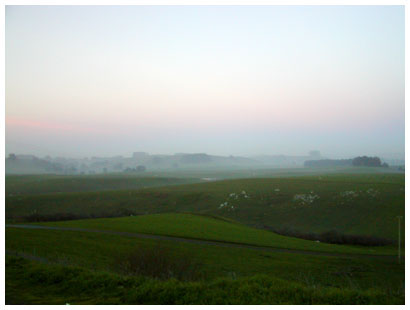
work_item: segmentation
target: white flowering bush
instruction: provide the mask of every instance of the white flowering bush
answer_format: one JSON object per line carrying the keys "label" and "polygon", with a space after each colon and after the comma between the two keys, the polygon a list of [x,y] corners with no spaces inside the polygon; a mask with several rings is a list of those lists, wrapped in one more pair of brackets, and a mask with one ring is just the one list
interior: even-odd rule
{"label": "white flowering bush", "polygon": [[374,197],[376,197],[379,193],[379,191],[372,189],[374,188],[368,188],[370,189],[366,190],[366,192],[369,196]]}
{"label": "white flowering bush", "polygon": [[311,191],[310,193],[306,194],[298,194],[294,195],[293,200],[303,205],[309,205],[320,198],[320,196]]}
{"label": "white flowering bush", "polygon": [[229,211],[231,211],[237,209],[237,206],[234,206],[233,203],[235,201],[243,199],[249,199],[250,197],[246,192],[245,190],[242,190],[239,194],[235,193],[230,193],[227,198],[225,202],[221,203],[218,208],[219,209],[226,209]]}
{"label": "white flowering bush", "polygon": [[359,194],[356,192],[351,190],[349,191],[345,191],[340,193],[340,196],[346,198],[353,198],[358,196]]}

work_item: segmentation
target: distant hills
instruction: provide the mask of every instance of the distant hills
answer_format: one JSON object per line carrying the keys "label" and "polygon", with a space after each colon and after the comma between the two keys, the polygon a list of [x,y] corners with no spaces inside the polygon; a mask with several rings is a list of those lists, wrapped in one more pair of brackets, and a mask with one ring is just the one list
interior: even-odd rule
{"label": "distant hills", "polygon": [[87,174],[110,173],[132,172],[169,170],[210,169],[272,168],[281,168],[314,167],[352,165],[352,160],[347,160],[348,162],[341,160],[333,160],[322,157],[318,151],[311,151],[308,155],[302,156],[274,155],[262,155],[250,157],[232,156],[221,156],[211,155],[204,153],[177,153],[172,155],[152,154],[144,152],[135,152],[129,157],[118,156],[110,157],[95,157],[78,159],[59,157],[52,157],[48,156],[41,158],[31,155],[26,155],[10,154],[6,159],[6,174]]}

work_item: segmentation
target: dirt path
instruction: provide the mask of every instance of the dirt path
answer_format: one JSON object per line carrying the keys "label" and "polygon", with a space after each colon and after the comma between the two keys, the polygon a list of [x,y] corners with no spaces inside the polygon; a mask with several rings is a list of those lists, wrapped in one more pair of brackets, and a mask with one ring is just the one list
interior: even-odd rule
{"label": "dirt path", "polygon": [[395,259],[397,256],[389,255],[359,254],[336,253],[301,250],[269,247],[259,246],[246,244],[229,242],[198,239],[194,239],[161,235],[157,235],[138,233],[123,232],[91,229],[63,227],[56,227],[35,225],[13,224],[6,224],[6,228],[38,229],[47,230],[69,231],[82,232],[101,233],[106,234],[140,238],[146,239],[165,240],[197,244],[219,246],[224,247],[245,248],[255,250],[288,253],[325,256],[332,256],[352,258],[372,258]]}

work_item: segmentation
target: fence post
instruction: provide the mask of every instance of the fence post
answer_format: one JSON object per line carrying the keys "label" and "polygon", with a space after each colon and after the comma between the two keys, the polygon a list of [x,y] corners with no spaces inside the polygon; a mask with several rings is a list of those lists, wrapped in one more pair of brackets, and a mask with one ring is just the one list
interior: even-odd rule
{"label": "fence post", "polygon": [[400,265],[401,257],[401,220],[402,216],[397,216],[398,220],[398,261]]}

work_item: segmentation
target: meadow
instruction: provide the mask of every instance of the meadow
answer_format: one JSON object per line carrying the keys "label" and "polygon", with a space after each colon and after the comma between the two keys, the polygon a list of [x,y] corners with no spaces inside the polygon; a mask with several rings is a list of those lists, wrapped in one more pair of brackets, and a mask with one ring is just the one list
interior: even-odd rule
{"label": "meadow", "polygon": [[[13,304],[214,304],[404,304],[404,262],[397,262],[397,215],[404,215],[404,175],[377,173],[346,173],[273,177],[236,178],[211,182],[191,177],[187,180],[173,176],[124,176],[128,183],[119,176],[108,176],[107,183],[101,181],[94,184],[83,179],[72,189],[69,176],[61,177],[61,185],[51,186],[54,176],[42,176],[44,183],[31,191],[29,183],[35,181],[35,176],[21,176],[6,180],[6,225],[27,225],[27,228],[6,226],[6,303]],[[338,245],[279,235],[269,230],[286,227],[307,232],[323,232],[333,229],[346,234],[355,234],[381,237],[393,241],[389,246],[374,246]],[[77,191],[72,190],[82,182],[88,185]],[[46,229],[33,229],[31,224]]]}
{"label": "meadow", "polygon": [[[348,234],[369,235],[393,240],[397,239],[397,216],[404,216],[404,174],[394,174],[389,175],[381,174],[366,175],[360,174],[337,174],[335,175],[300,177],[236,179],[171,186],[165,186],[140,189],[62,193],[43,193],[6,196],[6,218],[7,222],[30,221],[51,221],[60,217],[64,219],[72,219],[138,215],[157,213],[190,212],[198,214],[213,215],[231,219],[241,223],[259,228],[286,228],[318,233],[333,230]],[[8,187],[6,179],[6,193]]]}
{"label": "meadow", "polygon": [[181,213],[164,213],[157,214],[116,218],[92,219],[54,222],[46,222],[34,223],[37,225],[66,228],[95,229],[106,231],[118,231],[132,233],[140,233],[203,240],[218,241],[266,247],[323,252],[338,253],[379,254],[383,254],[390,255],[395,254],[397,250],[395,246],[377,246],[373,247],[363,246],[346,246],[348,245],[335,246],[331,244],[304,240],[302,239],[282,236],[269,231],[250,227],[222,218]]}
{"label": "meadow", "polygon": [[[155,240],[88,232],[31,230],[16,228],[6,228],[7,251],[11,254],[24,257],[30,260],[34,270],[20,268],[21,275],[12,273],[6,282],[13,286],[26,286],[22,297],[17,289],[10,290],[9,299],[25,303],[36,303],[36,292],[54,284],[60,292],[42,297],[49,303],[53,303],[53,297],[64,297],[63,288],[69,285],[65,281],[65,275],[62,271],[55,273],[56,269],[69,267],[82,269],[81,273],[92,274],[98,277],[99,273],[109,274],[116,280],[123,276],[128,277],[134,275],[118,270],[118,262],[134,251],[143,251],[150,248],[157,249],[159,244],[170,250],[177,260],[188,256],[197,267],[195,275],[190,280],[176,279],[174,284],[183,286],[198,285],[205,287],[219,281],[235,282],[240,290],[246,291],[249,278],[262,276],[262,286],[266,281],[282,284],[274,290],[268,290],[268,294],[276,295],[277,301],[271,301],[266,295],[262,298],[257,295],[247,301],[245,295],[238,299],[222,299],[218,290],[214,292],[217,297],[209,299],[207,303],[278,303],[286,296],[281,302],[290,303],[301,303],[292,290],[295,285],[302,290],[306,290],[304,303],[381,303],[402,303],[404,299],[404,264],[398,264],[395,257],[370,257],[366,255],[354,255],[350,256],[340,255],[333,256],[275,252],[252,249],[179,242],[167,240]],[[153,286],[146,292],[154,296],[155,289],[159,295],[157,300],[141,300],[150,303],[161,303],[164,297],[175,293],[158,289],[172,278],[162,279],[152,276],[142,274],[136,276],[148,278]],[[88,289],[87,298],[95,301],[101,297],[94,291]],[[125,292],[115,288],[113,295],[117,293],[138,294],[134,288],[130,288]],[[179,292],[178,296],[170,297],[169,303],[179,303],[183,293]],[[201,303],[201,294],[189,300],[189,295],[187,303]],[[82,301],[71,296],[63,302],[73,303]],[[354,297],[350,299],[343,299],[347,290]],[[321,294],[322,299],[315,300],[312,295]],[[44,276],[35,274],[40,269]],[[27,272],[34,272],[31,276],[24,275]],[[105,287],[102,283],[92,286]],[[371,296],[380,296],[372,300]],[[87,286],[87,282],[80,285]],[[368,297],[362,300],[363,295]]]}

